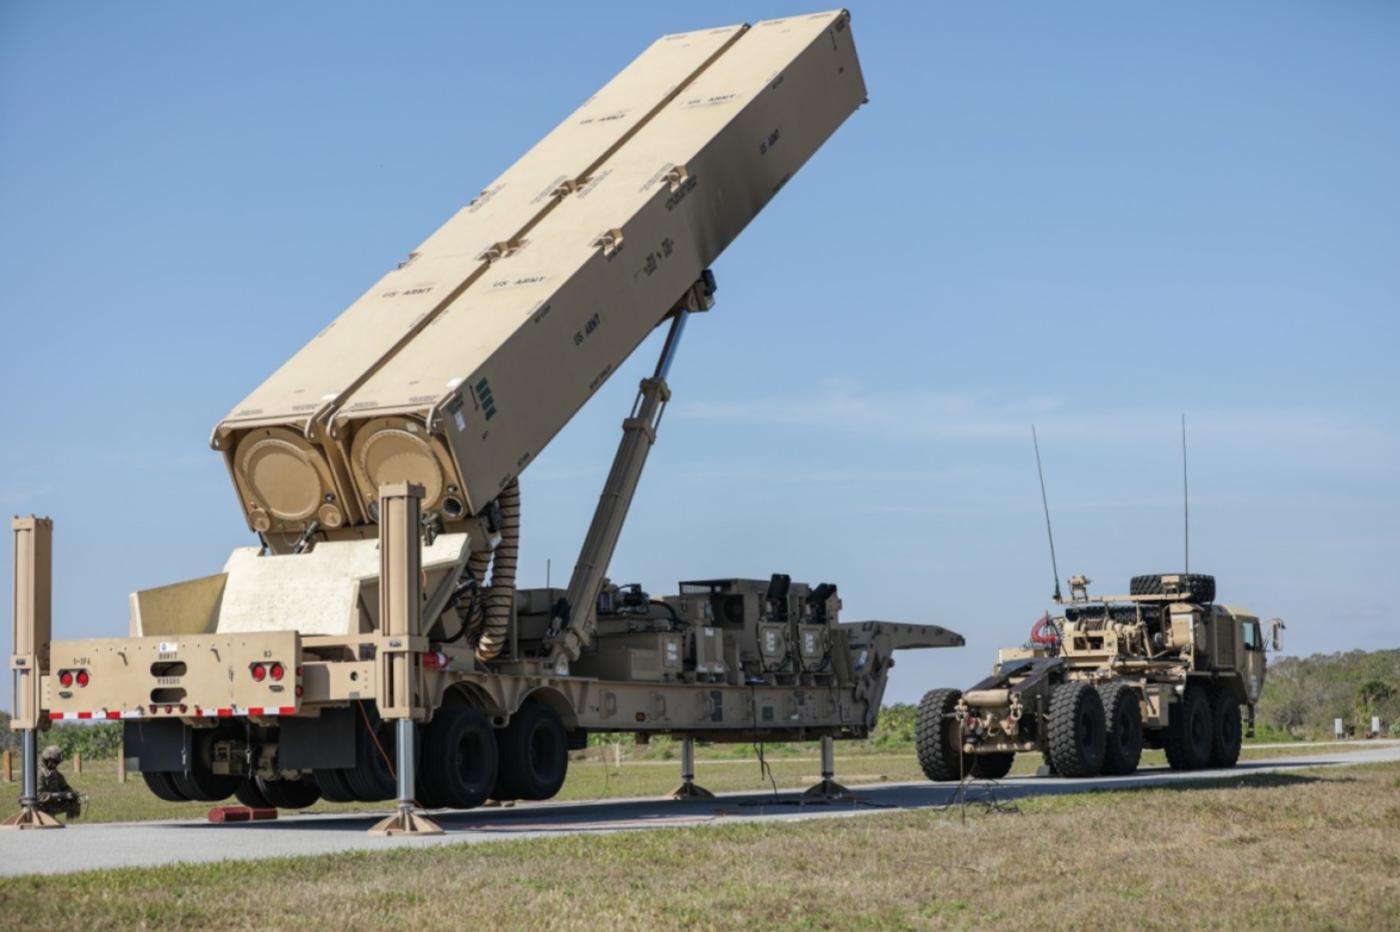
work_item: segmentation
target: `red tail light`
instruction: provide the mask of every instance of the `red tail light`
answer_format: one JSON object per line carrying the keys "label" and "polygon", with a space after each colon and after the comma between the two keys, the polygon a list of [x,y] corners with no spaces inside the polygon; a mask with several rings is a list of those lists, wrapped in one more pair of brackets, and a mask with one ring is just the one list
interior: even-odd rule
{"label": "red tail light", "polygon": [[260,682],[264,680],[267,674],[267,671],[265,666],[261,664],[253,664],[251,667],[251,675],[255,681]]}
{"label": "red tail light", "polygon": [[286,672],[282,664],[275,662],[269,666],[269,674],[274,681],[280,681]]}
{"label": "red tail light", "polygon": [[59,677],[61,685],[66,688],[73,686],[74,679],[72,671],[66,670],[60,672],[60,676]]}
{"label": "red tail light", "polygon": [[90,681],[90,676],[87,670],[80,670],[77,674],[76,680],[80,687],[86,687]]}

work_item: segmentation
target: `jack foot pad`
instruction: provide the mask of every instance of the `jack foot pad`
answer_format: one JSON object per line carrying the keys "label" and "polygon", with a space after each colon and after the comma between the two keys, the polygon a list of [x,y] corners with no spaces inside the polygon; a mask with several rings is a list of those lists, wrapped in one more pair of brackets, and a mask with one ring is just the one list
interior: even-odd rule
{"label": "jack foot pad", "polygon": [[443,833],[443,829],[436,823],[421,813],[411,810],[399,810],[377,823],[368,831],[371,836],[415,835],[435,835]]}
{"label": "jack foot pad", "polygon": [[685,781],[669,794],[668,798],[675,800],[687,800],[714,799],[716,794],[691,781]]}
{"label": "jack foot pad", "polygon": [[829,778],[824,778],[818,783],[809,788],[804,792],[804,796],[828,799],[842,799],[853,798],[854,794],[850,790],[834,780]]}
{"label": "jack foot pad", "polygon": [[19,812],[0,823],[0,829],[14,829],[18,830],[35,829],[46,829],[65,828],[64,824],[54,817],[42,811],[36,807],[24,806]]}

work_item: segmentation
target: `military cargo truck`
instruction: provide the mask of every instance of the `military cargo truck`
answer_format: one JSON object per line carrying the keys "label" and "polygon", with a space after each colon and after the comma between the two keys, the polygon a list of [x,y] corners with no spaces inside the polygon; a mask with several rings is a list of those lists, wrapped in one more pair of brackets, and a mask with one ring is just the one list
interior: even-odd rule
{"label": "military cargo truck", "polygon": [[[823,740],[825,789],[830,790],[831,739],[864,737],[874,725],[896,648],[960,646],[962,637],[936,626],[841,621],[837,586],[796,584],[788,578],[691,580],[661,599],[605,576],[670,391],[666,379],[688,318],[713,306],[711,263],[866,97],[847,12],[837,11],[662,37],[290,359],[215,427],[211,443],[226,462],[242,513],[259,544],[233,552],[220,573],[133,594],[127,637],[51,642],[49,596],[52,524],[43,518],[16,520],[16,727],[25,730],[26,776],[32,772],[33,729],[54,719],[122,720],[128,761],[158,797],[303,807],[319,799],[399,802],[383,831],[432,831],[414,804],[468,808],[491,798],[548,799],[562,785],[570,751],[597,730],[676,735],[684,740],[682,795],[694,793],[691,741]],[[521,524],[520,473],[655,327],[670,325],[655,373],[642,381],[567,589],[515,587]]]}
{"label": "military cargo truck", "polygon": [[[923,696],[917,716],[917,746],[921,767],[932,781],[1006,776],[1017,753],[1038,752],[1051,772],[1064,776],[1123,775],[1136,771],[1144,747],[1163,749],[1171,768],[1185,770],[1235,765],[1244,735],[1253,735],[1255,707],[1262,690],[1266,669],[1265,644],[1258,617],[1244,608],[1216,603],[1215,578],[1201,574],[1158,574],[1133,577],[1128,596],[1089,597],[1087,577],[1071,577],[1069,599],[1055,599],[1063,614],[1038,620],[1025,647],[1000,649],[992,674],[967,690],[935,689]],[[1271,622],[1271,639],[1278,648],[1282,621]]]}

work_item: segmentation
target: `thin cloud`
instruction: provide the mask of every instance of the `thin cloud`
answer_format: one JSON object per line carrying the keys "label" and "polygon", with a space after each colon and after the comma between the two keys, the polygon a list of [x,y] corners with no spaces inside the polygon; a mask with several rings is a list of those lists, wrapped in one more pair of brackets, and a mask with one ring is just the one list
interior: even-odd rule
{"label": "thin cloud", "polygon": [[[1078,440],[1159,442],[1173,434],[1179,412],[1087,411],[1071,406],[1065,399],[1038,395],[1011,399],[992,392],[934,393],[923,391],[871,392],[849,383],[828,382],[815,392],[724,402],[693,402],[681,405],[677,416],[688,419],[807,427],[888,437],[954,440],[1024,441],[1033,421],[1043,437]],[[1221,410],[1188,414],[1192,436],[1213,435],[1262,441],[1290,447],[1332,444],[1392,460],[1399,459],[1395,433],[1346,413],[1317,410],[1262,409],[1253,411]]]}

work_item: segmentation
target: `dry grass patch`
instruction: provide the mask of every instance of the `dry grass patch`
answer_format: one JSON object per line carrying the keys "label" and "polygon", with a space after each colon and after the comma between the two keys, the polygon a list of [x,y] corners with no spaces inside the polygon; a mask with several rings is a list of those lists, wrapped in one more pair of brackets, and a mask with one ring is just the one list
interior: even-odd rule
{"label": "dry grass patch", "polygon": [[0,881],[0,909],[12,925],[56,927],[101,924],[121,927],[288,928],[312,923],[331,928],[775,928],[970,928],[997,925],[1021,929],[1108,928],[1396,928],[1394,905],[1400,897],[1400,765],[1376,765],[1302,774],[1246,776],[1227,783],[1022,800],[1022,815],[971,815],[964,826],[955,813],[905,812],[795,823],[733,825],[254,862],[111,871]]}

